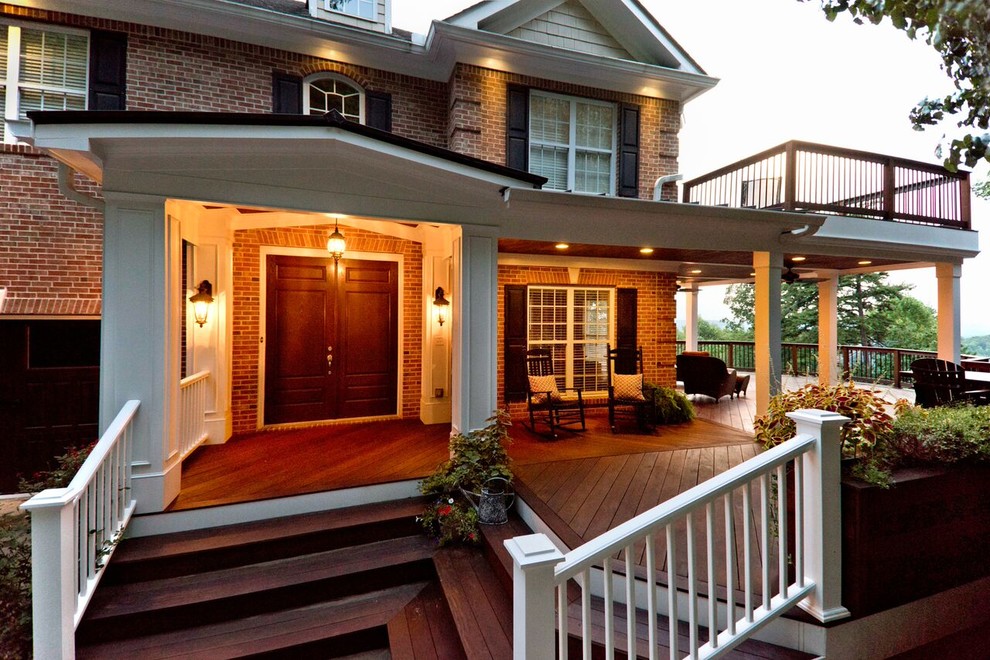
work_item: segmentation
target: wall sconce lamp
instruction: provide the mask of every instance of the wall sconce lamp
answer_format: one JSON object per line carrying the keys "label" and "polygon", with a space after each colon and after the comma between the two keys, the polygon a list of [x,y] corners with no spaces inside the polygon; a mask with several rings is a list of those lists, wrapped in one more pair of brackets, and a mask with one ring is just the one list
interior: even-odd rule
{"label": "wall sconce lamp", "polygon": [[327,249],[336,263],[342,257],[346,247],[344,236],[339,230],[336,218],[335,219],[335,226],[334,230],[329,237],[327,241]]}
{"label": "wall sconce lamp", "polygon": [[447,307],[449,307],[450,303],[444,296],[444,291],[442,287],[438,287],[435,292],[435,297],[433,304],[437,311],[437,320],[441,328],[446,320],[445,316]]}
{"label": "wall sconce lamp", "polygon": [[201,328],[206,323],[208,316],[210,304],[214,301],[212,294],[212,285],[208,280],[204,280],[197,286],[197,293],[190,297],[189,300],[193,304],[195,321]]}

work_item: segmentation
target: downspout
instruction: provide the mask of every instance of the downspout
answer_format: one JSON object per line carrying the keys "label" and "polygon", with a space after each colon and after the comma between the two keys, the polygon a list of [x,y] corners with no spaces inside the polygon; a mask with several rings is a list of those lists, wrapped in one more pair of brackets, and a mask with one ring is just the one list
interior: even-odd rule
{"label": "downspout", "polygon": [[653,201],[660,201],[661,193],[661,189],[664,184],[679,181],[683,179],[683,174],[674,174],[672,175],[667,175],[659,177],[655,182],[653,192]]}
{"label": "downspout", "polygon": [[102,212],[105,206],[104,201],[79,192],[75,187],[74,172],[64,162],[59,162],[58,167],[58,186],[59,190],[65,197],[78,203],[98,210]]}

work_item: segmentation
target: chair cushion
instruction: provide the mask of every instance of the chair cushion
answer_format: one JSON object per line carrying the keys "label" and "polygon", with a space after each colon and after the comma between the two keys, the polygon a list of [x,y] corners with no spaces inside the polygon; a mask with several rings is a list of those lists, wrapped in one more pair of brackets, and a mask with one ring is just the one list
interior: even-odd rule
{"label": "chair cushion", "polygon": [[550,375],[544,376],[528,376],[529,382],[529,390],[533,393],[532,400],[534,403],[541,404],[545,402],[546,397],[546,393],[550,393],[551,400],[556,401],[560,401],[561,397],[555,376]]}
{"label": "chair cushion", "polygon": [[636,401],[646,401],[645,397],[643,393],[643,374],[613,374],[613,388],[615,400]]}

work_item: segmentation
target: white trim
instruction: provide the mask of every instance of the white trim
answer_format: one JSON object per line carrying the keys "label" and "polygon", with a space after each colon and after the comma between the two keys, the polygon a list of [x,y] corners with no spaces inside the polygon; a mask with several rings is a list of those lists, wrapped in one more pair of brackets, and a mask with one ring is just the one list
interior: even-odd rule
{"label": "white trim", "polygon": [[404,348],[404,269],[404,254],[352,251],[347,251],[344,258],[371,261],[394,262],[398,264],[398,276],[397,355],[396,410],[394,415],[378,416],[363,418],[348,418],[333,420],[318,420],[288,425],[264,425],[265,391],[265,371],[267,344],[265,340],[266,334],[266,324],[267,278],[265,278],[267,257],[274,255],[305,257],[324,259],[330,258],[326,250],[315,248],[300,248],[281,246],[261,246],[259,266],[259,349],[257,407],[256,430],[278,427],[321,424],[325,422],[335,422],[339,423],[401,418],[403,407],[403,380],[402,359]]}

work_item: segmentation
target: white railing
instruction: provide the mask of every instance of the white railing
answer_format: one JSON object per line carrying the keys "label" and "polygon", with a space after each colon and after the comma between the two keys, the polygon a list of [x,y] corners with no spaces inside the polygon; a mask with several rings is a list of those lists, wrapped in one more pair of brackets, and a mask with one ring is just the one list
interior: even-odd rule
{"label": "white railing", "polygon": [[[797,604],[823,622],[849,616],[841,604],[841,537],[839,497],[840,430],[848,418],[832,413],[804,409],[788,415],[797,423],[797,436],[657,506],[564,555],[541,533],[504,541],[514,561],[514,657],[518,660],[553,659],[557,627],[557,657],[566,659],[571,642],[580,647],[584,658],[591,658],[594,637],[604,646],[605,658],[615,658],[615,651],[637,647],[637,625],[646,623],[649,659],[665,653],[671,658],[711,658],[727,652]],[[658,616],[669,615],[668,652],[660,646]],[[678,619],[688,623],[688,648],[680,648]],[[569,607],[568,582],[575,582],[581,597]],[[668,587],[657,587],[657,566],[666,567]],[[793,533],[789,533],[788,501],[795,521]],[[637,565],[645,552],[645,573]],[[788,496],[788,480],[794,487]]]}
{"label": "white railing", "polygon": [[210,371],[204,370],[180,380],[179,401],[180,405],[179,428],[179,442],[180,460],[184,460],[189,454],[207,439],[206,420],[205,419]]}
{"label": "white railing", "polygon": [[42,491],[21,506],[31,514],[32,582],[34,657],[40,659],[66,659],[74,657],[74,632],[102,575],[102,571],[128,523],[136,505],[131,488],[131,424],[141,402],[132,399],[125,404],[67,487]]}

